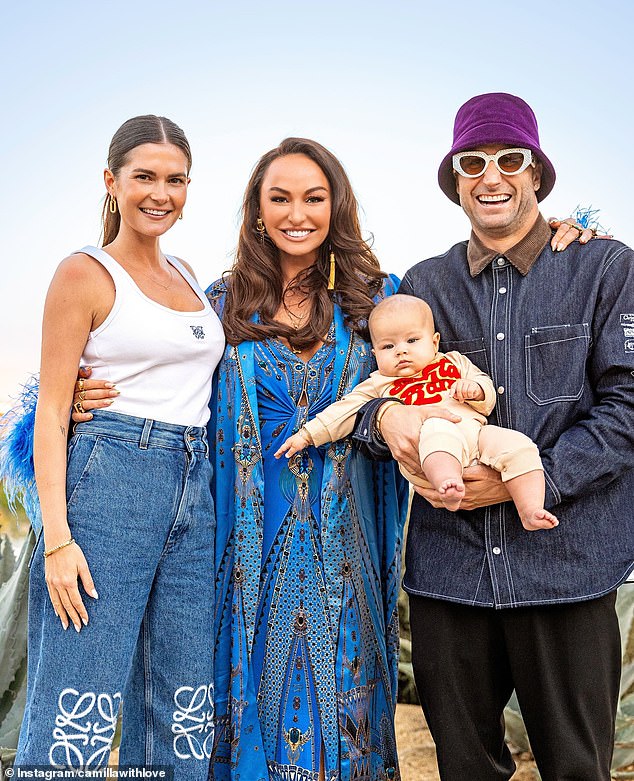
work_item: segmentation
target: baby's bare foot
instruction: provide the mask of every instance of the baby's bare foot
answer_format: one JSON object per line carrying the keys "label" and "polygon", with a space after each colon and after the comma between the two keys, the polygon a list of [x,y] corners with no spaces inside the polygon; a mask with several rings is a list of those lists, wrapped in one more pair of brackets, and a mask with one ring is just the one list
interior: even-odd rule
{"label": "baby's bare foot", "polygon": [[443,506],[450,511],[458,511],[465,494],[465,488],[462,480],[455,478],[450,478],[443,481],[438,489]]}
{"label": "baby's bare foot", "polygon": [[521,518],[522,524],[526,530],[533,531],[543,529],[551,529],[558,525],[559,522],[556,516],[542,508],[538,508],[525,514]]}

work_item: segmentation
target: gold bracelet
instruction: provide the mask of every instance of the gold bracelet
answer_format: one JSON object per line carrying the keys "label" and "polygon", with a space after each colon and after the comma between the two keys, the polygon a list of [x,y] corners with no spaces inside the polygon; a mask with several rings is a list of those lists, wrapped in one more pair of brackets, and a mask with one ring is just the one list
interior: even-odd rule
{"label": "gold bracelet", "polygon": [[375,425],[377,432],[382,436],[380,428],[382,419],[386,411],[392,406],[397,405],[402,406],[403,402],[394,399],[389,401],[382,404],[376,414]]}
{"label": "gold bracelet", "polygon": [[45,559],[49,556],[63,548],[69,546],[75,542],[74,538],[71,537],[70,539],[50,549],[43,552],[43,555]]}
{"label": "gold bracelet", "polygon": [[305,441],[310,445],[314,445],[314,441],[312,436],[305,426],[302,426],[297,433],[304,438]]}

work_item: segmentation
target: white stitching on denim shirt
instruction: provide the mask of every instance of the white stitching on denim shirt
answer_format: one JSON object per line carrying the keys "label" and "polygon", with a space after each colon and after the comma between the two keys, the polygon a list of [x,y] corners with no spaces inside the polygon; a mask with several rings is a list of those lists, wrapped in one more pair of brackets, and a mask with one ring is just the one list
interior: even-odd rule
{"label": "white stitching on denim shirt", "polygon": [[487,562],[487,556],[485,550],[482,560],[482,565],[480,569],[480,573],[478,579],[471,604],[476,606],[478,592],[480,588],[485,571]]}
{"label": "white stitching on denim shirt", "polygon": [[557,487],[544,467],[544,476],[546,481],[550,487],[554,495],[555,499],[555,503],[558,504],[561,502],[561,495]]}
{"label": "white stitching on denim shirt", "polygon": [[[535,344],[526,344],[527,349],[533,349],[541,347],[545,345],[553,344],[557,344],[581,339],[589,341],[589,334],[584,334],[582,335],[569,337],[562,339],[553,339]],[[581,324],[585,326],[588,324]]]}
{"label": "white stitching on denim shirt", "polygon": [[492,544],[491,528],[493,521],[493,514],[490,506],[485,507],[485,550],[493,593],[493,601],[496,605],[500,600],[499,585],[496,571],[491,559],[492,557],[490,552]]}
{"label": "white stitching on denim shirt", "polygon": [[[504,303],[505,321],[504,323],[505,333],[511,333],[512,312],[514,300],[514,277],[510,265],[507,270],[507,286],[508,292],[507,297]],[[511,363],[511,345],[510,341],[505,341],[504,345],[505,367],[505,385],[512,385],[511,381],[514,376]],[[503,398],[503,402],[508,427],[514,427],[514,420],[512,414],[511,401],[512,393],[507,393]]]}
{"label": "white stitching on denim shirt", "polygon": [[511,521],[507,517],[508,510],[503,503],[500,508],[498,517],[499,517],[502,547],[502,558],[507,578],[507,583],[509,591],[509,599],[515,604],[515,593],[514,584],[510,560],[508,556],[507,535],[506,536],[507,523]]}
{"label": "white stitching on denim shirt", "polygon": [[609,255],[604,258],[604,262],[602,270],[600,276],[601,280],[607,272],[611,265],[621,257],[625,253],[629,250],[631,251],[629,247],[625,246],[621,246],[620,251],[615,252],[615,254],[611,256]]}
{"label": "white stitching on denim shirt", "polygon": [[580,389],[574,394],[573,393],[549,397],[544,399],[537,395],[533,387],[533,376],[530,358],[531,350],[543,347],[545,345],[550,345],[573,341],[582,340],[587,343],[586,350],[587,354],[591,339],[590,329],[588,323],[575,324],[575,329],[579,326],[583,326],[583,334],[581,334],[560,339],[552,339],[534,344],[530,343],[531,336],[536,333],[552,329],[559,329],[571,326],[546,326],[539,329],[535,328],[531,328],[531,333],[524,336],[524,350],[526,381],[526,394],[533,402],[539,406],[543,406],[560,401],[576,401],[580,399],[583,394],[584,386],[584,382],[582,377]]}

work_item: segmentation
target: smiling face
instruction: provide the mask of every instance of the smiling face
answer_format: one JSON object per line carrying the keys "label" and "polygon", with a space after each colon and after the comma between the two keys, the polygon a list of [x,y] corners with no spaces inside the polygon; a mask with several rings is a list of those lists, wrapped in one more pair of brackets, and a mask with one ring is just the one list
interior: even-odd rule
{"label": "smiling face", "polygon": [[109,193],[116,198],[121,220],[121,232],[130,231],[145,237],[158,237],[167,231],[180,216],[186,200],[188,179],[188,162],[183,152],[175,145],[168,143],[146,143],[133,148],[126,156],[125,163],[115,176],[108,168],[104,173],[104,180]]}
{"label": "smiling face", "polygon": [[415,375],[432,362],[438,350],[440,335],[434,331],[434,324],[431,311],[424,301],[408,302],[403,301],[404,296],[394,296],[394,303],[387,299],[383,303],[390,303],[383,309],[376,310],[371,314],[370,329],[374,353],[380,374],[384,376],[407,377]]}
{"label": "smiling face", "polygon": [[[496,242],[503,242],[504,248],[510,248],[530,230],[538,215],[536,192],[540,188],[541,165],[530,166],[520,174],[503,176],[491,160],[482,175],[475,178],[467,178],[455,173],[457,190],[462,208],[470,219],[473,229],[486,246],[490,246]],[[493,154],[508,145],[497,144],[484,146],[477,151]]]}
{"label": "smiling face", "polygon": [[304,154],[290,154],[272,161],[263,178],[260,193],[260,215],[268,235],[278,249],[282,263],[289,265],[294,272],[313,264],[317,259],[319,247],[327,240],[330,225],[331,209],[331,189],[323,170],[312,160]]}

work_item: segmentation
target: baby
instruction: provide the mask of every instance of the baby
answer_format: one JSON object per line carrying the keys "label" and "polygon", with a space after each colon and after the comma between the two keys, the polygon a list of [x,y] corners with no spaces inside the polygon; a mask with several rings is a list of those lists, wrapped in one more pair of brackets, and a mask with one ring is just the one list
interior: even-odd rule
{"label": "baby", "polygon": [[[491,379],[459,352],[438,353],[440,335],[436,331],[430,305],[416,297],[398,294],[382,300],[370,314],[369,327],[378,369],[339,401],[331,405],[284,442],[275,455],[278,459],[284,452],[288,458],[309,445],[317,446],[342,438],[352,432],[358,410],[370,399],[380,397],[393,398],[409,405],[435,405],[449,410],[463,419],[456,423],[443,418],[428,418],[421,425],[419,441],[420,462],[426,479],[439,494],[446,510],[457,511],[464,497],[463,468],[476,461],[498,470],[516,507],[526,530],[550,529],[558,524],[558,519],[544,508],[545,484],[541,460],[536,445],[523,433],[487,424],[486,416],[490,414],[495,404],[495,390]],[[399,465],[404,476],[415,485],[424,485],[419,478],[407,473],[403,466]]]}

